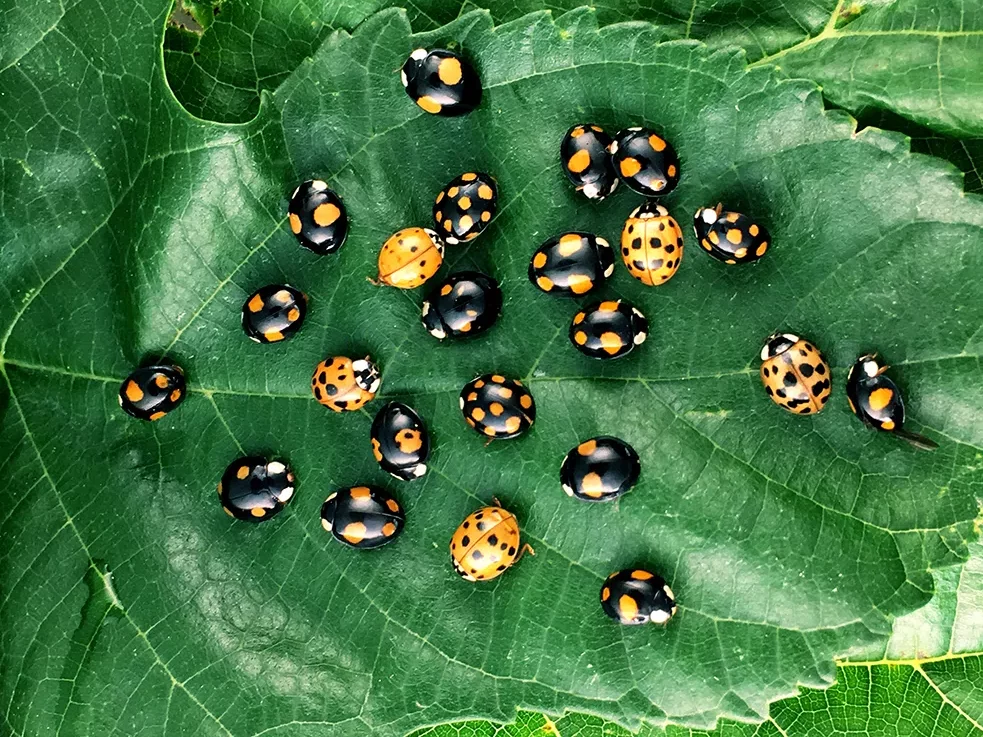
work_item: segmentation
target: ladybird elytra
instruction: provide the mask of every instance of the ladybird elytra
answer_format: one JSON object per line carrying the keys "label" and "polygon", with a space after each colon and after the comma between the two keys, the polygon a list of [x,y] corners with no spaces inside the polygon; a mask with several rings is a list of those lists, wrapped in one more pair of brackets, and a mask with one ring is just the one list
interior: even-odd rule
{"label": "ladybird elytra", "polygon": [[566,494],[583,501],[598,502],[614,500],[629,491],[637,482],[641,469],[639,457],[633,448],[623,440],[610,436],[598,436],[581,442],[567,453],[560,467],[560,483]]}
{"label": "ladybird elytra", "polygon": [[370,439],[373,455],[381,468],[395,478],[402,480],[409,480],[423,476],[427,471],[427,462],[430,452],[430,436],[422,419],[414,409],[400,402],[392,401],[383,406],[376,415],[370,430]]}
{"label": "ladybird elytra", "polygon": [[613,573],[603,582],[600,593],[600,599],[603,611],[611,618],[624,625],[637,625],[649,623],[666,624],[675,615],[677,608],[675,597],[671,589],[662,577],[642,568],[630,568]]}
{"label": "ladybird elytra", "polygon": [[648,286],[665,284],[678,271],[683,253],[683,238],[681,228],[664,207],[650,201],[638,206],[629,216],[621,233],[621,253],[624,263],[633,277]]}
{"label": "ladybird elytra", "polygon": [[271,284],[261,288],[249,296],[243,304],[241,321],[244,332],[252,340],[259,343],[272,343],[282,341],[292,336],[300,329],[307,314],[308,302],[306,295],[300,291],[288,285]]}
{"label": "ladybird elytra", "polygon": [[472,65],[464,57],[445,49],[428,50],[420,48],[412,52],[401,69],[401,82],[408,95],[420,108],[428,113],[443,116],[456,116],[468,113],[480,104],[482,93],[481,82]]}
{"label": "ladybird elytra", "polygon": [[459,404],[465,420],[470,427],[490,440],[513,438],[523,433],[531,427],[535,419],[536,409],[532,395],[521,381],[509,379],[499,374],[485,374],[466,384],[460,393]]}
{"label": "ladybird elytra", "polygon": [[303,182],[293,192],[288,207],[288,219],[291,230],[301,245],[309,250],[320,255],[333,253],[340,249],[345,241],[348,231],[348,218],[346,209],[342,199],[322,180],[314,179]]}
{"label": "ladybird elytra", "polygon": [[183,368],[174,364],[155,364],[138,368],[131,372],[122,383],[118,392],[118,401],[121,408],[130,416],[148,421],[157,421],[173,410],[184,401],[186,394],[186,382]]}
{"label": "ladybird elytra", "polygon": [[905,440],[915,447],[924,450],[934,450],[939,446],[934,441],[904,428],[906,417],[904,402],[898,385],[885,374],[890,366],[879,364],[876,354],[868,354],[858,358],[849,371],[846,386],[847,398],[850,409],[864,424],[880,431],[888,432]]}
{"label": "ladybird elytra", "polygon": [[484,172],[467,172],[452,180],[438,193],[433,206],[433,214],[436,230],[445,242],[452,245],[473,240],[484,231],[494,216],[497,209],[498,191],[496,180]]}
{"label": "ladybird elytra", "polygon": [[589,123],[575,125],[568,130],[561,143],[560,150],[561,164],[566,175],[575,188],[589,199],[600,201],[615,191],[619,181],[612,165],[609,149],[613,139],[601,127]]}
{"label": "ladybird elytra", "polygon": [[377,365],[368,357],[356,360],[343,356],[335,356],[324,360],[317,365],[312,377],[312,394],[321,404],[337,412],[358,410],[374,397],[378,390],[381,380],[381,374]]}
{"label": "ladybird elytra", "polygon": [[405,524],[405,512],[397,500],[385,490],[377,486],[366,485],[349,487],[333,492],[322,505],[320,514],[322,527],[333,535],[335,539],[349,547],[360,549],[378,548],[397,539]]}
{"label": "ladybird elytra", "polygon": [[412,289],[421,285],[437,272],[443,261],[444,247],[443,242],[438,234],[427,228],[411,227],[398,231],[387,239],[379,253],[378,262],[378,280],[384,284],[403,289]]}
{"label": "ladybird elytra", "polygon": [[515,515],[501,507],[497,505],[483,507],[468,515],[458,527],[450,541],[451,560],[455,571],[465,580],[471,582],[493,580],[519,560],[524,552],[535,553],[530,545],[521,545],[519,525]]}
{"label": "ladybird elytra", "polygon": [[614,169],[624,184],[636,192],[649,197],[658,197],[669,193],[677,186],[681,175],[679,159],[673,147],[662,135],[651,129],[639,127],[633,127],[619,132],[615,137],[610,147]]}
{"label": "ladybird elytra", "polygon": [[458,338],[468,338],[481,334],[495,324],[502,310],[503,298],[501,288],[495,279],[479,272],[463,271],[454,273],[436,285],[428,294],[422,306],[422,323],[430,334],[441,340],[447,337]]}
{"label": "ladybird elytra", "polygon": [[767,393],[776,404],[790,412],[802,415],[819,413],[828,401],[831,391],[831,373],[829,365],[819,349],[811,342],[789,333],[775,333],[769,337],[761,351],[762,364],[760,370],[761,379]]}
{"label": "ladybird elytra", "polygon": [[280,513],[293,496],[295,489],[295,476],[289,467],[281,460],[269,460],[260,456],[245,456],[235,460],[227,467],[218,485],[220,501],[225,512],[236,519],[253,522],[260,522],[270,519]]}
{"label": "ladybird elytra", "polygon": [[771,241],[771,236],[765,227],[748,216],[737,212],[725,211],[719,202],[715,208],[701,207],[694,216],[694,229],[697,240],[703,250],[717,260],[731,265],[756,261],[768,251]]}
{"label": "ladybird elytra", "polygon": [[599,287],[614,272],[614,255],[609,243],[604,239],[591,233],[571,231],[553,237],[544,242],[533,254],[528,270],[528,277],[532,284],[546,293],[570,296],[580,296],[588,293]]}

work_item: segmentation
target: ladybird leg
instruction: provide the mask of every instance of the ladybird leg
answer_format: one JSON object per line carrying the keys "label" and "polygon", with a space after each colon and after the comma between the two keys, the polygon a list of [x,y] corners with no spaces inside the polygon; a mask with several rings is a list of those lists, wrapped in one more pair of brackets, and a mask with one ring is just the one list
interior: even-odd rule
{"label": "ladybird leg", "polygon": [[368,276],[367,275],[366,279],[369,283],[376,287],[381,286],[381,282]]}
{"label": "ladybird leg", "polygon": [[491,437],[493,438],[489,438],[485,443],[483,447],[487,448],[494,440],[495,438]]}
{"label": "ladybird leg", "polygon": [[889,370],[890,366],[889,365],[885,365],[880,367],[879,368],[875,375],[878,376],[884,373]]}
{"label": "ladybird leg", "polygon": [[518,562],[523,556],[527,552],[531,555],[535,556],[535,551],[533,547],[526,542],[521,548],[518,554],[514,560],[513,564]]}
{"label": "ladybird leg", "polygon": [[501,503],[497,497],[493,496],[492,499],[493,504],[497,507],[502,507]]}

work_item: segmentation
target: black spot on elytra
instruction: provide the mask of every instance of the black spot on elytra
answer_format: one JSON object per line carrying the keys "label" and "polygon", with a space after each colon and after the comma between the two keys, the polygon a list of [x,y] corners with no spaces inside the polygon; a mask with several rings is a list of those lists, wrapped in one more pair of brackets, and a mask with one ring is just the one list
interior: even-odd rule
{"label": "black spot on elytra", "polygon": [[665,251],[668,255],[669,254],[673,253],[675,250],[675,245],[671,244],[667,244],[665,247]]}
{"label": "black spot on elytra", "polygon": [[347,379],[347,375],[345,374],[340,374],[336,377],[339,382],[343,382]]}
{"label": "black spot on elytra", "polygon": [[487,541],[489,545],[494,546],[498,544],[498,539],[496,535],[493,534],[489,536],[488,541]]}
{"label": "black spot on elytra", "polygon": [[516,548],[514,547],[510,547],[508,551],[508,553],[510,556],[514,556],[516,553]]}
{"label": "black spot on elytra", "polygon": [[776,395],[779,397],[784,399],[786,396],[786,392],[784,388],[781,388],[776,391]]}
{"label": "black spot on elytra", "polygon": [[488,527],[488,523],[484,521],[479,521],[476,526],[477,526],[478,531],[482,532]]}
{"label": "black spot on elytra", "polygon": [[426,264],[426,260],[422,260],[420,263],[420,267],[424,267]]}
{"label": "black spot on elytra", "polygon": [[773,396],[775,394],[774,393],[773,389],[769,386],[768,387],[767,385],[766,390],[769,396]]}
{"label": "black spot on elytra", "polygon": [[466,535],[462,537],[461,543],[462,541],[462,546],[467,547],[470,543],[470,538]]}
{"label": "black spot on elytra", "polygon": [[812,391],[813,395],[818,396],[826,389],[830,386],[829,380],[823,380],[818,382],[812,386]]}
{"label": "black spot on elytra", "polygon": [[333,384],[327,384],[325,387],[325,391],[328,396],[335,396],[338,392],[338,388]]}
{"label": "black spot on elytra", "polygon": [[664,263],[662,259],[653,259],[650,263],[650,269],[655,270],[660,269]]}
{"label": "black spot on elytra", "polygon": [[470,522],[465,520],[462,526],[464,529],[468,529],[470,525]]}
{"label": "black spot on elytra", "polygon": [[411,253],[415,253],[418,249],[418,246],[414,245],[410,247],[410,251]]}
{"label": "black spot on elytra", "polygon": [[790,372],[786,372],[783,378],[783,382],[786,387],[791,387],[795,385],[798,381],[794,373]]}
{"label": "black spot on elytra", "polygon": [[327,372],[321,371],[318,376],[318,381],[323,384],[327,382],[327,377],[326,373]]}
{"label": "black spot on elytra", "polygon": [[645,265],[644,262],[638,260],[634,260],[632,263],[635,269],[640,270],[640,271],[645,269]]}
{"label": "black spot on elytra", "polygon": [[800,355],[805,356],[806,356],[810,353],[808,351],[804,349],[800,349],[799,351]]}
{"label": "black spot on elytra", "polygon": [[809,364],[804,364],[799,367],[799,370],[803,377],[808,378],[812,376],[814,372],[814,368]]}
{"label": "black spot on elytra", "polygon": [[322,397],[321,391],[319,387],[315,387],[314,390],[314,394],[316,398],[316,399],[320,400]]}
{"label": "black spot on elytra", "polygon": [[623,257],[624,256],[628,256],[630,252],[630,251],[627,247],[623,247],[622,250]]}
{"label": "black spot on elytra", "polygon": [[821,363],[815,367],[816,374],[823,375],[826,373],[826,368],[825,364]]}
{"label": "black spot on elytra", "polygon": [[657,236],[649,238],[649,244],[651,248],[660,248],[662,245],[661,239]]}
{"label": "black spot on elytra", "polygon": [[499,565],[496,570],[499,571],[503,571],[507,568],[506,567],[503,563],[503,565]]}
{"label": "black spot on elytra", "polygon": [[477,561],[482,559],[483,555],[480,550],[476,549],[472,551],[472,558]]}
{"label": "black spot on elytra", "polygon": [[642,243],[641,238],[634,238],[631,242],[631,248],[634,249],[639,249],[642,247]]}

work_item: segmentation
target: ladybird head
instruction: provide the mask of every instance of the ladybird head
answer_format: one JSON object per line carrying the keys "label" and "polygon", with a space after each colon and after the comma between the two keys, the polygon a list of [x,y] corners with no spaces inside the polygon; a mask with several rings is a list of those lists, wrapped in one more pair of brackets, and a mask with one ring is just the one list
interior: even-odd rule
{"label": "ladybird head", "polygon": [[444,241],[438,233],[433,230],[427,228],[423,228],[424,231],[434,244],[437,250],[442,257],[444,254]]}
{"label": "ladybird head", "polygon": [[775,333],[769,337],[761,351],[761,360],[763,361],[783,353],[798,341],[799,337],[793,334],[785,333]]}
{"label": "ladybird head", "polygon": [[368,357],[357,360],[352,363],[352,368],[356,385],[365,391],[371,394],[375,394],[378,390],[381,379],[381,373],[377,365]]}
{"label": "ladybird head", "polygon": [[401,81],[404,88],[409,85],[409,81],[415,77],[423,60],[429,55],[429,51],[422,48],[418,48],[411,53],[404,64],[401,70]]}
{"label": "ladybird head", "polygon": [[860,368],[867,377],[872,378],[878,375],[881,371],[881,367],[876,358],[876,354],[869,354],[860,357],[857,361],[856,366]]}
{"label": "ladybird head", "polygon": [[664,206],[660,205],[654,201],[649,200],[633,210],[629,217],[639,219],[648,219],[658,217],[665,217],[669,215],[668,211]]}

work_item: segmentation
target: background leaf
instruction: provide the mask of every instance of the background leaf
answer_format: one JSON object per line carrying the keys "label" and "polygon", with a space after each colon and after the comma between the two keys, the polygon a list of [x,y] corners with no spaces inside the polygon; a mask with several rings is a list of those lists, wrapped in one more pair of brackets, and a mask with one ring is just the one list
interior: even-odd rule
{"label": "background leaf", "polygon": [[[279,88],[256,120],[240,127],[191,119],[176,103],[163,80],[159,45],[167,4],[116,5],[76,4],[0,76],[3,221],[2,371],[8,391],[0,439],[3,462],[3,620],[28,623],[3,629],[5,728],[14,733],[68,730],[86,734],[390,734],[470,715],[509,720],[517,707],[583,710],[630,725],[642,719],[709,726],[719,715],[757,719],[773,698],[831,681],[834,656],[868,651],[887,636],[892,617],[924,605],[934,587],[929,571],[965,558],[981,491],[979,367],[983,204],[963,195],[952,169],[908,152],[904,139],[869,129],[858,136],[846,115],[823,112],[814,84],[782,81],[769,69],[747,71],[741,53],[714,53],[693,42],[657,43],[661,32],[643,24],[597,30],[592,13],[527,17],[493,31],[487,13],[468,14],[445,29],[412,37],[406,16],[393,10],[373,17],[353,37],[335,34]],[[620,272],[605,294],[637,301],[655,328],[644,350],[610,367],[586,363],[562,338],[574,307],[536,293],[525,280],[526,259],[541,239],[565,227],[589,228],[614,240],[636,199],[626,191],[593,208],[574,195],[557,168],[556,145],[566,127],[583,116],[613,128],[635,123],[659,125],[684,157],[684,181],[668,203],[680,218],[717,198],[757,214],[774,234],[774,252],[753,269],[729,270],[692,252],[670,285],[649,291]],[[449,177],[470,167],[494,172],[502,188],[500,215],[477,245],[448,253],[453,266],[487,268],[504,282],[507,310],[492,334],[470,345],[437,346],[418,324],[420,296],[367,284],[381,240],[398,227],[427,222],[432,196]],[[383,364],[385,396],[404,395],[431,423],[439,448],[427,480],[395,489],[408,507],[408,530],[397,544],[368,556],[345,551],[321,532],[316,509],[336,485],[385,481],[368,453],[369,413],[334,417],[308,396],[309,372],[325,354],[369,352]],[[763,396],[755,375],[760,340],[774,329],[792,325],[817,341],[833,362],[838,387],[857,352],[876,347],[894,364],[917,425],[944,444],[936,454],[919,454],[861,427],[839,400],[813,420],[785,416]],[[444,546],[459,519],[495,493],[517,512],[537,554],[488,587],[467,586],[453,575]],[[487,101],[466,119],[440,120],[422,114],[403,94],[395,71],[411,48],[437,41],[463,45],[481,69]],[[299,472],[298,498],[278,520],[256,528],[228,521],[215,504],[214,483],[229,460],[244,450],[284,453]],[[556,486],[556,466],[578,439],[615,431],[640,451],[644,481],[622,502],[597,508],[572,503]],[[487,448],[460,420],[455,394],[468,379],[487,369],[529,379],[541,415],[528,438]],[[595,604],[601,578],[616,568],[641,562],[665,572],[681,600],[679,619],[666,629],[612,627]],[[347,199],[354,232],[336,259],[321,260],[299,250],[283,223],[286,196],[295,182],[317,172]],[[194,392],[181,409],[153,426],[133,422],[114,406],[118,382],[143,356],[165,352],[187,367]],[[249,343],[238,330],[240,304],[254,287],[280,279],[306,289],[314,309],[303,332],[288,344],[266,348]]]}

